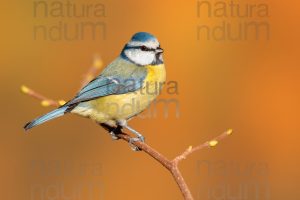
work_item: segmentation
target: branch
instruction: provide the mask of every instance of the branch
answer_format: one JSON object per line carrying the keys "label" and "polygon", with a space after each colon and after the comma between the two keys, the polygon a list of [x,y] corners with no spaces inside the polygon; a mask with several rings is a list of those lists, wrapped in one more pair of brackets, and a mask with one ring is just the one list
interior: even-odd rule
{"label": "branch", "polygon": [[[189,188],[186,183],[178,167],[178,165],[181,161],[185,159],[191,154],[197,151],[202,149],[216,146],[220,141],[224,139],[228,136],[232,134],[232,130],[230,129],[220,135],[211,140],[199,145],[195,147],[190,146],[181,154],[176,157],[172,160],[170,160],[163,155],[159,152],[147,144],[139,141],[132,142],[132,144],[139,148],[139,149],[147,154],[153,158],[158,162],[171,173],[181,192],[185,200],[192,200],[194,199]],[[21,89],[22,92],[39,100],[41,100],[43,106],[56,106],[62,105],[65,103],[63,100],[57,101],[47,98],[31,89],[25,86],[22,86]],[[86,75],[85,80],[81,83],[84,85],[94,78],[97,70],[102,66],[102,62],[99,57],[95,57],[94,64],[90,69]],[[120,130],[118,131],[117,136],[124,141],[129,142],[132,137],[126,133],[125,133]]]}
{"label": "branch", "polygon": [[[64,105],[67,102],[63,100],[58,100],[58,101],[50,99],[28,87],[26,85],[22,85],[21,88],[20,88],[23,93],[36,99],[40,101],[42,106],[46,107],[50,106],[54,106],[56,107]],[[94,57],[92,66],[89,69],[86,74],[85,74],[81,84],[81,88],[91,81],[92,79],[96,77],[97,72],[103,67],[103,62],[99,55],[96,54]]]}
{"label": "branch", "polygon": [[185,159],[186,159],[187,156],[195,152],[196,151],[201,150],[205,148],[212,147],[216,146],[219,142],[227,137],[227,136],[232,134],[233,130],[231,128],[220,135],[211,140],[204,143],[193,148],[191,145],[188,149],[187,149],[180,155],[175,158],[174,159],[173,161],[178,163],[179,162]]}
{"label": "branch", "polygon": [[50,106],[54,106],[57,107],[65,104],[66,102],[63,100],[56,101],[48,98],[36,92],[30,88],[24,85],[22,85],[20,89],[21,89],[21,92],[38,100],[40,100],[42,106],[46,107]]}
{"label": "branch", "polygon": [[94,58],[93,63],[92,65],[84,76],[83,80],[81,84],[81,88],[91,81],[93,79],[94,79],[99,71],[103,66],[103,62],[99,55],[95,55]]}
{"label": "branch", "polygon": [[[212,140],[206,142],[193,148],[191,146],[185,151],[180,155],[171,160],[168,159],[156,150],[147,144],[139,141],[133,142],[133,144],[153,158],[166,168],[172,175],[177,184],[180,189],[183,196],[185,200],[193,200],[193,197],[180,171],[178,167],[179,162],[185,159],[189,155],[197,151],[202,149],[216,146],[220,141],[224,139],[231,134],[232,134],[232,130],[230,129],[216,137]],[[131,137],[127,134],[123,132],[122,132],[117,133],[117,134],[119,138],[127,142],[129,142],[129,141]]]}

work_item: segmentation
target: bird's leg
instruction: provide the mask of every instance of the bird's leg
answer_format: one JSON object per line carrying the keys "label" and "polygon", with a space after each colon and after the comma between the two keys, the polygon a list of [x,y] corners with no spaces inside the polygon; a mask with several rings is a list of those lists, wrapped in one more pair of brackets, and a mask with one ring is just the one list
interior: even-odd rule
{"label": "bird's leg", "polygon": [[100,123],[100,124],[104,129],[108,131],[111,136],[113,140],[117,140],[120,138],[116,135],[121,132],[122,126],[118,125],[117,126],[117,127],[110,126],[104,123]]}
{"label": "bird's leg", "polygon": [[121,121],[119,121],[118,124],[120,126],[127,129],[132,132],[132,133],[136,135],[136,137],[132,138],[130,138],[129,143],[133,150],[136,151],[140,151],[140,149],[132,143],[137,141],[142,142],[146,141],[145,140],[144,136],[137,131],[132,128],[128,126],[127,121],[123,120]]}

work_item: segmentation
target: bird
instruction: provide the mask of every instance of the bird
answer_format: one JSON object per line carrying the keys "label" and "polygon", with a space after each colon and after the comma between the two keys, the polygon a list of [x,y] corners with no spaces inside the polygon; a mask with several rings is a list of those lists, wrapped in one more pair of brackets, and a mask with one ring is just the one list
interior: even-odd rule
{"label": "bird", "polygon": [[154,35],[146,32],[138,32],[133,35],[123,48],[119,56],[108,65],[104,69],[100,74],[84,86],[75,96],[75,97],[63,105],[54,110],[27,123],[24,127],[25,130],[28,130],[43,123],[70,113],[91,119],[109,131],[113,139],[118,139],[116,132],[124,128],[136,135],[129,140],[131,144],[135,141],[145,142],[145,137],[140,133],[128,125],[128,121],[135,117],[150,106],[151,102],[153,102],[161,92],[162,86],[158,89],[157,85],[164,85],[166,78],[166,71],[163,58],[163,51],[158,40]]}

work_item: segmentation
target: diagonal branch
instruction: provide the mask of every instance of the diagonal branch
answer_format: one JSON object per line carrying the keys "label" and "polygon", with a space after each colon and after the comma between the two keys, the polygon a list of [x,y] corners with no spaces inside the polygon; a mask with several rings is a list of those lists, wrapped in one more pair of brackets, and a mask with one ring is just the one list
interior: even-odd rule
{"label": "diagonal branch", "polygon": [[221,140],[225,139],[228,135],[232,134],[233,130],[231,129],[228,130],[224,132],[220,135],[211,140],[204,143],[193,148],[191,145],[188,149],[187,149],[180,155],[176,157],[175,157],[173,161],[177,163],[185,159],[186,159],[187,156],[195,152],[196,151],[201,150],[205,148],[212,147],[216,146]]}
{"label": "diagonal branch", "polygon": [[[232,133],[231,128],[220,135],[211,140],[199,145],[195,147],[190,146],[181,154],[177,156],[172,160],[168,159],[158,151],[153,148],[147,144],[139,141],[133,141],[132,144],[139,148],[139,149],[147,154],[153,158],[158,162],[165,168],[170,172],[178,186],[185,200],[192,200],[194,199],[189,188],[186,183],[178,167],[178,165],[181,161],[185,159],[191,154],[197,151],[207,148],[216,146],[220,141],[224,139]],[[31,89],[25,86],[21,86],[21,90],[23,93],[33,97],[41,101],[43,106],[54,106],[56,107],[65,103],[64,101],[55,101],[51,99],[47,98]],[[93,66],[86,75],[90,75],[90,77],[86,77],[82,83],[84,85],[93,79],[93,75],[94,77],[98,68],[94,66],[102,66],[102,62],[100,59],[96,58]],[[124,141],[129,142],[132,137],[130,135],[119,130],[117,134],[119,138]]]}
{"label": "diagonal branch", "polygon": [[103,66],[103,62],[99,55],[95,55],[94,58],[93,63],[92,65],[84,76],[83,80],[81,84],[81,88],[91,81],[95,76],[96,78],[96,76],[99,71]]}
{"label": "diagonal branch", "polygon": [[66,101],[62,100],[56,101],[48,98],[44,96],[39,93],[36,92],[30,88],[24,85],[22,85],[20,89],[22,90],[20,91],[27,95],[32,97],[40,101],[42,106],[46,107],[50,106],[54,106],[57,107],[66,103],[64,102]]}
{"label": "diagonal branch", "polygon": [[[21,89],[21,92],[30,96],[40,101],[42,106],[46,107],[50,106],[54,106],[56,107],[64,105],[67,102],[63,100],[58,100],[58,101],[50,99],[28,87],[26,85],[22,85],[20,89]],[[99,55],[96,54],[94,57],[92,66],[88,69],[87,73],[85,74],[81,83],[81,88],[91,81],[93,79],[103,66],[103,62]]]}

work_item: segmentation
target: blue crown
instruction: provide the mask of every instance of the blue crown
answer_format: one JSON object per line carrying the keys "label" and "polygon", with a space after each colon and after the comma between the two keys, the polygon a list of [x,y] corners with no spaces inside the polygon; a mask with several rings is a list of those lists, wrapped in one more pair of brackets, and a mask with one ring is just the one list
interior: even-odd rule
{"label": "blue crown", "polygon": [[144,32],[139,32],[135,34],[134,34],[132,38],[131,37],[131,41],[135,41],[144,42],[151,40],[156,40],[155,36],[151,35],[150,33]]}

